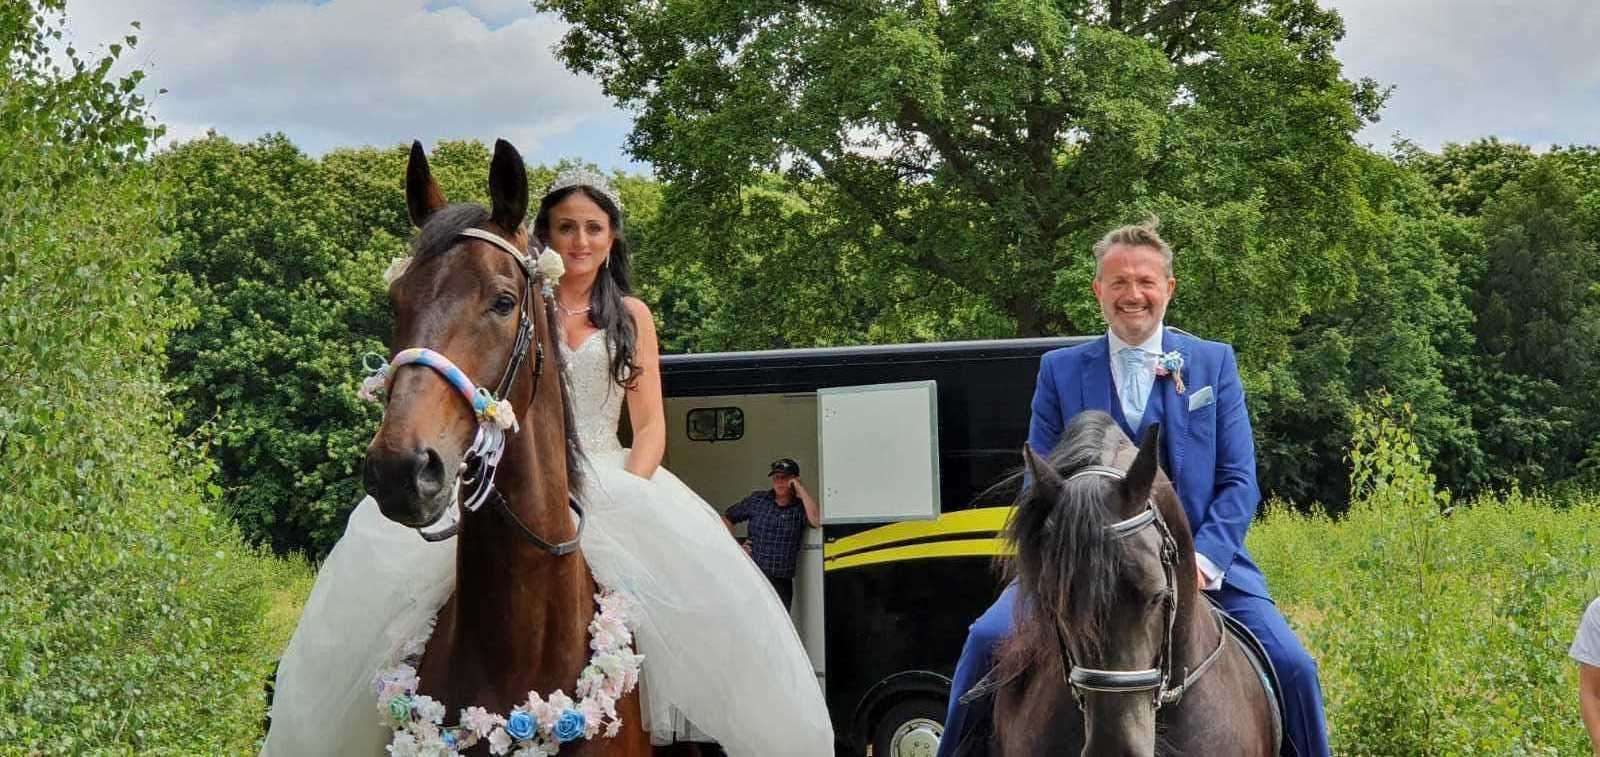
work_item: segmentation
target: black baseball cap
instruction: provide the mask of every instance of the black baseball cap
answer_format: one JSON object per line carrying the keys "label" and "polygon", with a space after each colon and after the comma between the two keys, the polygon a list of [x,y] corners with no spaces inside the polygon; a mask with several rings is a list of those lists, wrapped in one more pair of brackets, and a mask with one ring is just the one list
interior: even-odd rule
{"label": "black baseball cap", "polygon": [[774,475],[781,472],[791,476],[800,476],[800,468],[797,462],[789,458],[782,458],[772,462],[769,472],[769,476]]}

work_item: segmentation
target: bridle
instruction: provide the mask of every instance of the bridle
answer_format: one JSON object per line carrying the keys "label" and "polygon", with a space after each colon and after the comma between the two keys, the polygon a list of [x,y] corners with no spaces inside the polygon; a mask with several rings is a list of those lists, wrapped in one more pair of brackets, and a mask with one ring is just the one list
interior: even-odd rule
{"label": "bridle", "polygon": [[[1177,581],[1178,549],[1169,527],[1152,497],[1138,514],[1105,527],[1116,540],[1125,539],[1151,527],[1156,529],[1161,540],[1160,555],[1165,582],[1162,603],[1164,617],[1163,635],[1156,667],[1142,670],[1118,671],[1079,667],[1074,662],[1058,619],[1052,619],[1060,652],[1065,663],[1066,680],[1080,709],[1084,708],[1084,691],[1122,694],[1151,690],[1154,709],[1179,702],[1184,694],[1219,658],[1228,637],[1220,617],[1213,612],[1220,636],[1217,648],[1192,672],[1185,669],[1177,686],[1171,685],[1174,635],[1177,605]],[[1093,476],[1122,480],[1126,474],[1115,467],[1097,465],[1084,468],[1072,474],[1066,481]]]}
{"label": "bridle", "polygon": [[543,539],[518,518],[493,483],[504,450],[507,431],[518,432],[519,424],[507,398],[531,350],[533,357],[531,403],[536,398],[545,361],[544,349],[531,317],[533,283],[539,275],[529,258],[497,234],[472,227],[459,232],[459,236],[486,241],[513,258],[524,275],[517,338],[494,393],[474,384],[449,358],[428,348],[412,348],[400,351],[392,360],[374,369],[369,381],[381,379],[385,386],[392,381],[396,368],[414,364],[433,369],[469,403],[479,424],[474,440],[464,454],[450,505],[436,522],[416,529],[423,539],[436,543],[458,534],[462,509],[473,513],[489,502],[534,546],[556,557],[576,552],[585,524],[584,510],[569,493],[568,505],[578,516],[577,532],[571,540],[555,543]]}

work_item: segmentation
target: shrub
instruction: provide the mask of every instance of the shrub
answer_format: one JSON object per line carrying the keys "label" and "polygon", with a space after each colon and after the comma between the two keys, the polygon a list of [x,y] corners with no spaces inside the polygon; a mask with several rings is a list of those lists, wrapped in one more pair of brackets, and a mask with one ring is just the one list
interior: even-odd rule
{"label": "shrub", "polygon": [[1588,753],[1576,701],[1576,666],[1565,655],[1585,605],[1600,589],[1593,566],[1600,525],[1600,503],[1593,499],[1564,508],[1518,491],[1456,504],[1436,487],[1410,435],[1411,411],[1383,399],[1353,413],[1357,432],[1349,456],[1353,469],[1350,514],[1339,521],[1273,507],[1251,531],[1250,548],[1271,578],[1273,594],[1320,665],[1334,753],[1351,755],[1438,754],[1557,754]]}
{"label": "shrub", "polygon": [[110,59],[50,67],[46,41],[58,36],[60,2],[9,3],[0,18],[0,266],[0,434],[0,745],[44,754],[248,752],[258,738],[267,654],[262,651],[265,563],[244,546],[233,526],[208,508],[204,437],[174,438],[175,417],[159,383],[167,331],[191,317],[186,305],[163,297],[162,267],[173,247],[159,232],[160,182],[138,159],[156,135],[134,90],[139,77],[109,78]]}

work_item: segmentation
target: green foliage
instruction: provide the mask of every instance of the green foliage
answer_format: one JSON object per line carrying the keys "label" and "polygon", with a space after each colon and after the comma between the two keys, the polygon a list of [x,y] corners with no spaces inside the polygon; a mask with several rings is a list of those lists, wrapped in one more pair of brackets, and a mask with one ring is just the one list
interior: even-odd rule
{"label": "green foliage", "polygon": [[1472,312],[1474,338],[1466,356],[1445,378],[1459,405],[1469,407],[1482,461],[1479,474],[1452,484],[1545,486],[1582,474],[1593,484],[1590,448],[1600,436],[1600,378],[1587,368],[1600,354],[1600,222],[1600,162],[1593,147],[1566,147],[1535,157],[1528,148],[1490,138],[1463,145],[1447,145],[1437,156],[1402,144],[1398,161],[1437,187],[1445,208],[1459,215],[1453,233],[1441,238],[1443,254],[1452,259]]}
{"label": "green foliage", "polygon": [[1269,576],[1275,598],[1320,664],[1334,753],[1355,755],[1430,754],[1587,754],[1587,744],[1576,707],[1576,668],[1564,654],[1586,603],[1600,592],[1600,580],[1592,570],[1600,527],[1600,503],[1592,499],[1565,507],[1514,490],[1502,498],[1484,497],[1463,506],[1438,489],[1410,429],[1415,420],[1409,408],[1385,397],[1353,411],[1356,436],[1350,450],[1352,505],[1347,517],[1334,521],[1321,514],[1302,515],[1277,506],[1252,528],[1248,544]]}
{"label": "green foliage", "polygon": [[[1089,243],[1110,225],[1159,210],[1192,254],[1185,275],[1229,286],[1203,286],[1178,304],[1201,331],[1242,342],[1262,365],[1284,353],[1288,330],[1312,303],[1348,298],[1355,288],[1338,248],[1352,193],[1351,135],[1380,99],[1371,86],[1341,80],[1331,44],[1343,32],[1337,17],[1306,2],[1230,3],[1195,12],[1179,3],[985,2],[879,4],[692,2],[661,4],[544,0],[536,4],[574,23],[561,52],[571,68],[598,75],[614,98],[641,111],[630,143],[671,182],[663,255],[706,262],[716,346],[859,342],[871,339],[1084,333],[1098,329],[1096,311],[1084,308]],[[742,329],[784,302],[817,302],[810,318],[779,313],[776,328]],[[1212,329],[1224,307],[1246,316]],[[1296,254],[1305,243],[1326,255]]]}
{"label": "green foliage", "polygon": [[1461,222],[1439,211],[1433,190],[1417,175],[1370,153],[1360,160],[1361,192],[1360,209],[1350,233],[1351,265],[1361,284],[1352,300],[1308,313],[1292,336],[1292,348],[1280,368],[1251,400],[1260,418],[1258,456],[1264,482],[1275,495],[1292,501],[1319,502],[1334,508],[1346,501],[1346,469],[1337,463],[1352,433],[1351,411],[1367,393],[1382,390],[1419,411],[1415,435],[1420,449],[1451,489],[1466,490],[1481,483],[1483,462],[1468,406],[1453,397],[1446,381],[1471,365],[1472,318],[1454,261],[1442,248]]}
{"label": "green foliage", "polygon": [[[391,259],[402,254],[407,225],[402,194],[376,192],[371,183],[403,175],[403,168],[368,178],[396,160],[329,158],[327,170],[276,135],[242,146],[214,136],[178,147],[155,161],[168,181],[175,209],[169,231],[179,244],[171,267],[198,310],[197,319],[171,339],[168,371],[184,414],[184,431],[214,422],[217,428],[213,453],[219,465],[226,509],[252,536],[284,550],[314,543],[327,548],[342,530],[343,518],[360,498],[358,462],[381,411],[358,401],[350,389],[359,379],[361,353],[387,354],[379,338],[390,328],[380,275]],[[341,202],[336,191],[362,200]]]}
{"label": "green foliage", "polygon": [[200,435],[178,439],[160,381],[167,331],[194,318],[192,309],[164,295],[163,265],[173,251],[160,229],[161,187],[150,169],[137,161],[156,134],[134,89],[140,76],[110,77],[110,58],[84,61],[71,52],[64,68],[49,63],[45,46],[61,37],[60,2],[9,2],[0,7],[0,245],[0,344],[7,358],[0,386],[0,744],[32,754],[176,754],[249,752],[260,732],[262,678],[268,670],[262,635],[264,561],[243,546],[234,526],[207,506],[211,474]]}

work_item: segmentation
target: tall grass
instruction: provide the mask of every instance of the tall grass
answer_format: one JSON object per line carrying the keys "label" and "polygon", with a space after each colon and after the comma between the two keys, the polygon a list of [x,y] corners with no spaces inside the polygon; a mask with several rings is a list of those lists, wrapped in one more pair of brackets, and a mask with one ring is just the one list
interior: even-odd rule
{"label": "tall grass", "polygon": [[1353,507],[1340,521],[1273,506],[1252,529],[1248,545],[1269,576],[1273,595],[1320,664],[1334,753],[1344,755],[1589,754],[1576,700],[1576,665],[1565,655],[1585,606],[1600,590],[1594,545],[1600,540],[1600,497],[1560,503],[1518,491],[1457,504],[1436,487],[1410,435],[1410,412],[1382,400],[1357,414],[1351,453]]}

